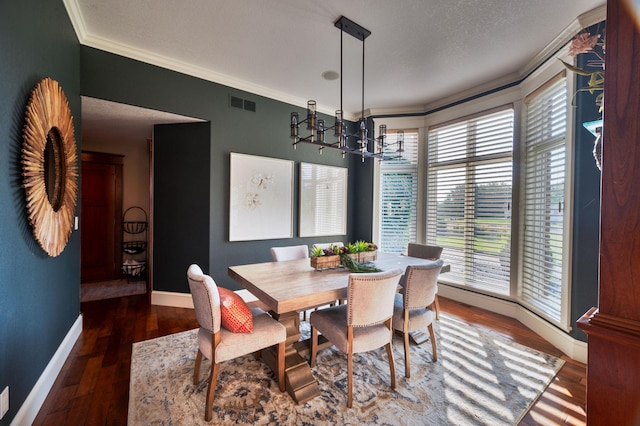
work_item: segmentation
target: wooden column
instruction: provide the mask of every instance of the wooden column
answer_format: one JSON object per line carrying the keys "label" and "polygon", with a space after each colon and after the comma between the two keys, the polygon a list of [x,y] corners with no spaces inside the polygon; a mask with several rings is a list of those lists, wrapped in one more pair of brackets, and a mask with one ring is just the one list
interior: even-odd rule
{"label": "wooden column", "polygon": [[599,306],[589,311],[578,321],[578,325],[588,336],[587,393],[587,421],[589,425],[640,425],[640,41],[639,20],[628,4],[633,2],[622,0],[607,0],[605,101],[600,238]]}

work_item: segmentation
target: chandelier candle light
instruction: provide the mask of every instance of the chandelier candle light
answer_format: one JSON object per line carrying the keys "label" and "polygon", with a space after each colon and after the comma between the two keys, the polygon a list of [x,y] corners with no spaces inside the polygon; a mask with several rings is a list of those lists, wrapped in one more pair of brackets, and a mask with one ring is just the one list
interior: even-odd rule
{"label": "chandelier candle light", "polygon": [[[340,149],[344,159],[346,153],[360,155],[364,163],[366,156],[383,160],[400,158],[403,151],[403,132],[399,131],[397,136],[395,156],[385,155],[387,129],[385,125],[380,125],[378,138],[369,138],[364,113],[364,73],[365,57],[364,42],[371,32],[342,15],[333,25],[341,30],[340,48],[341,52],[340,73],[340,109],[335,111],[335,124],[331,127],[326,127],[324,119],[317,119],[316,100],[309,100],[307,104],[307,118],[301,121],[298,112],[292,112],[290,126],[294,149],[302,142],[319,146],[319,151],[321,155],[324,148]],[[361,116],[359,122],[359,129],[357,133],[349,135],[346,131],[343,119],[343,108],[342,104],[343,92],[342,81],[343,49],[343,35],[344,31],[362,42],[362,97]],[[310,134],[305,137],[299,137],[299,127],[301,123],[306,123],[306,127]],[[337,141],[329,144],[325,138],[325,133],[332,130]],[[357,138],[357,147],[349,147],[348,140],[353,137]],[[369,150],[369,142],[375,143],[373,151]]]}

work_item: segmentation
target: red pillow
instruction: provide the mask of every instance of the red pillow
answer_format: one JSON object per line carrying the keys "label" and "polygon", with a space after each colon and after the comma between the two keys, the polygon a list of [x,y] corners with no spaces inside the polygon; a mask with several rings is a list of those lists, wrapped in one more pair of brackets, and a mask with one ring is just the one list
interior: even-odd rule
{"label": "red pillow", "polygon": [[228,330],[232,332],[251,332],[253,328],[253,322],[252,315],[250,310],[244,301],[239,295],[232,291],[222,287],[218,287],[221,305],[221,325]]}

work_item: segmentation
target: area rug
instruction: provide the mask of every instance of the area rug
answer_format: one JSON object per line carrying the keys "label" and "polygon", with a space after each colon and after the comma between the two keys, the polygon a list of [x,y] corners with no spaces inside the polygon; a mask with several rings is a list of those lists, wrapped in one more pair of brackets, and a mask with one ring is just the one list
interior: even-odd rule
{"label": "area rug", "polygon": [[[564,364],[563,360],[512,342],[496,334],[483,332],[457,319],[442,314],[436,326],[439,355],[437,363],[432,361],[430,342],[411,346],[411,379],[404,378],[403,346],[401,338],[394,338],[394,357],[396,361],[397,385],[396,390],[391,390],[388,363],[384,349],[354,356],[354,400],[352,410],[346,407],[347,375],[346,355],[331,347],[318,352],[317,365],[313,370],[322,395],[297,406],[288,394],[279,391],[274,375],[266,365],[249,355],[222,364],[215,393],[212,424],[275,425],[508,425],[517,424]],[[197,329],[133,344],[128,419],[128,425],[203,425],[207,379],[196,385],[192,385],[193,369],[197,347]],[[204,377],[210,369],[210,363],[204,362],[200,373]],[[303,336],[308,334],[308,323],[303,322]]]}
{"label": "area rug", "polygon": [[129,281],[125,279],[117,280],[81,284],[81,302],[85,302],[127,296],[142,294],[146,293],[146,281]]}

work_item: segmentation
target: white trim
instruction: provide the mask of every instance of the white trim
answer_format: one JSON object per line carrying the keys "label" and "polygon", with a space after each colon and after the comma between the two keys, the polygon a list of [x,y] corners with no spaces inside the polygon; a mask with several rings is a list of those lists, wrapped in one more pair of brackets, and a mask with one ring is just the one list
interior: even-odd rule
{"label": "white trim", "polygon": [[586,364],[587,360],[587,343],[575,339],[539,317],[535,315],[525,308],[516,303],[472,292],[440,283],[438,289],[438,294],[444,297],[466,304],[484,309],[516,319],[530,329],[567,355],[569,357],[573,359]]}
{"label": "white trim", "polygon": [[[156,305],[174,307],[187,308],[194,309],[193,300],[190,293],[184,293],[160,291],[152,291],[151,298],[151,304]],[[246,289],[244,289],[233,291],[237,294],[247,303],[252,303],[260,300]]]}
{"label": "white trim", "polygon": [[[65,6],[71,22],[81,45],[94,48],[163,68],[216,83],[233,88],[269,98],[278,101],[306,108],[308,99],[299,98],[286,93],[220,73],[192,64],[154,53],[108,39],[92,35],[88,33],[78,5],[78,0],[62,0]],[[330,115],[335,115],[335,106],[318,104],[317,111]],[[355,122],[355,114],[345,113],[344,118]]]}
{"label": "white trim", "polygon": [[190,293],[167,292],[165,291],[152,291],[151,296],[151,304],[156,305],[173,307],[188,308],[194,309],[193,301]]}
{"label": "white trim", "polygon": [[10,424],[13,426],[32,424],[41,408],[71,351],[82,332],[82,315],[79,315],[74,323],[69,330],[58,348],[34,386]]}

